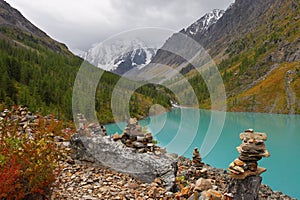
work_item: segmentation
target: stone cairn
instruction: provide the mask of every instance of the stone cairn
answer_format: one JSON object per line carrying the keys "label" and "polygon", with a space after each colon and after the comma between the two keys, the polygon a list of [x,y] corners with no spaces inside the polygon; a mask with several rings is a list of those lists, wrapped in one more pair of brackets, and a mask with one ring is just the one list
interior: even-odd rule
{"label": "stone cairn", "polygon": [[120,135],[116,132],[113,136],[113,140],[115,141],[119,141],[119,140],[128,147],[133,148],[139,153],[146,153],[153,154],[159,156],[164,153],[166,153],[166,150],[161,148],[157,146],[153,143],[153,137],[151,133],[150,132],[144,133],[142,129],[142,126],[138,124],[138,122],[136,118],[130,118],[128,121],[127,125],[124,129],[122,134]]}
{"label": "stone cairn", "polygon": [[204,163],[203,164],[202,159],[198,150],[198,148],[194,148],[192,159],[192,166],[196,167],[197,169],[201,169],[203,167]]}
{"label": "stone cairn", "polygon": [[264,141],[266,141],[267,137],[265,133],[261,133],[255,132],[251,129],[248,130],[245,130],[245,132],[240,134],[240,139],[242,140],[242,144],[241,145],[237,147],[237,149],[240,154],[240,156],[234,161],[230,164],[228,170],[230,171],[229,174],[232,178],[240,179],[244,179],[248,176],[253,175],[259,175],[267,170],[264,168],[260,167],[257,165],[257,161],[261,159],[263,157],[269,157],[270,155],[266,148]]}
{"label": "stone cairn", "polygon": [[195,177],[193,178],[198,178],[202,177],[203,178],[207,178],[207,169],[202,167],[204,166],[204,163],[202,161],[202,159],[199,152],[198,148],[194,148],[192,159],[192,165],[190,171],[191,169],[192,173],[191,175]]}
{"label": "stone cairn", "polygon": [[269,157],[270,153],[266,149],[265,143],[263,142],[267,140],[267,135],[264,133],[254,132],[253,129],[249,129],[240,134],[240,139],[242,140],[242,144],[236,148],[241,155],[230,164],[228,169],[229,171],[229,175],[232,179],[232,181],[228,188],[228,192],[226,195],[232,199],[243,199],[252,200],[258,199],[259,185],[260,187],[261,179],[260,174],[266,171],[266,168],[258,167],[257,161],[264,157]]}
{"label": "stone cairn", "polygon": [[95,135],[100,135],[104,136],[108,134],[107,133],[106,129],[103,125],[99,125],[99,123],[87,123],[87,121],[84,115],[80,113],[76,115],[77,116],[79,127],[77,131],[79,134],[84,135],[90,136]]}

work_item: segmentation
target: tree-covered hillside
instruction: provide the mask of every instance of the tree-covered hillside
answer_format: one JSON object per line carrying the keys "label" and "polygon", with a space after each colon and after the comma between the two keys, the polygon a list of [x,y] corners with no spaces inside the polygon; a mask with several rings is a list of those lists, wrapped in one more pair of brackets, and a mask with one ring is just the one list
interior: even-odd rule
{"label": "tree-covered hillside", "polygon": [[[23,17],[18,11],[12,8],[5,2],[1,0],[0,5],[0,105],[3,107],[9,107],[13,105],[21,105],[28,106],[31,111],[39,111],[43,114],[53,114],[60,118],[69,120],[72,119],[72,91],[75,79],[83,60],[75,56],[68,50],[66,46],[53,40]],[[148,110],[153,103],[159,103],[170,109],[170,97],[159,90],[155,90],[156,86],[144,86],[138,90],[139,92],[132,95],[130,106],[131,115],[140,118],[148,115]],[[99,86],[95,95],[96,99],[96,105],[95,106],[98,118],[101,123],[105,123],[114,121],[111,112],[111,95],[115,85],[120,77],[114,74],[108,72],[104,72],[98,86]],[[96,71],[103,72],[95,67]]]}

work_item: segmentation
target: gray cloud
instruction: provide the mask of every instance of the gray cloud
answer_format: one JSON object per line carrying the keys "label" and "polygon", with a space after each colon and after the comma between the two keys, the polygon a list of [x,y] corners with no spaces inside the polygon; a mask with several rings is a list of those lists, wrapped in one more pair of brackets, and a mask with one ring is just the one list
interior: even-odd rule
{"label": "gray cloud", "polygon": [[32,0],[28,1],[20,0],[8,0],[6,1],[16,8],[27,18],[33,23],[55,39],[66,44],[71,48],[87,49],[94,43],[102,41],[111,36],[119,32],[141,27],[161,27],[178,31],[190,25],[206,13],[215,8],[225,9],[235,0],[174,0],[170,1],[164,0],[73,0]]}

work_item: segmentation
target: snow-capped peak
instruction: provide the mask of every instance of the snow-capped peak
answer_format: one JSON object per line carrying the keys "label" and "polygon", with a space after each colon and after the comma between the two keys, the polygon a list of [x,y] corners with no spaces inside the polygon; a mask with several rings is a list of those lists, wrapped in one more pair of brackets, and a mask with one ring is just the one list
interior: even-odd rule
{"label": "snow-capped peak", "polygon": [[131,69],[135,67],[139,69],[143,67],[149,63],[154,56],[157,49],[148,46],[142,41],[138,39],[132,39],[130,40],[122,39],[96,44],[90,49],[88,51],[85,58],[88,61],[98,67],[108,71],[112,71],[119,74],[122,74]]}
{"label": "snow-capped peak", "polygon": [[190,26],[186,29],[186,33],[190,35],[194,35],[198,33],[208,29],[211,25],[215,23],[222,17],[225,12],[224,10],[216,9],[215,9],[210,12],[206,14]]}

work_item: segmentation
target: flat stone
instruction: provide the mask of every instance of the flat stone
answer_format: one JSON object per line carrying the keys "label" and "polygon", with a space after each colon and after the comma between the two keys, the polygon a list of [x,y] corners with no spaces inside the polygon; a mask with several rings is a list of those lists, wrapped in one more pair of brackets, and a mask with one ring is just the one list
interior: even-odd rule
{"label": "flat stone", "polygon": [[256,156],[245,154],[241,154],[239,157],[239,159],[245,162],[250,161],[257,161],[262,159],[262,157],[260,156]]}
{"label": "flat stone", "polygon": [[255,132],[245,132],[240,134],[240,139],[243,140],[251,140],[249,139],[261,140],[266,141],[267,139],[267,135],[265,133]]}
{"label": "flat stone", "polygon": [[121,139],[121,136],[117,133],[116,133],[112,136],[114,141]]}
{"label": "flat stone", "polygon": [[257,166],[257,170],[255,172],[251,171],[248,170],[241,174],[236,174],[231,171],[229,173],[230,177],[236,179],[244,179],[250,176],[257,176],[266,171],[266,168],[258,167]]}
{"label": "flat stone", "polygon": [[139,187],[139,184],[132,182],[134,183],[130,182],[126,184],[125,187],[127,187],[131,189],[135,189]]}
{"label": "flat stone", "polygon": [[190,188],[189,187],[185,187],[181,189],[181,195],[187,195],[190,190]]}
{"label": "flat stone", "polygon": [[242,151],[249,151],[254,150],[258,152],[256,153],[260,153],[265,151],[266,149],[266,147],[264,143],[262,144],[256,145],[258,144],[252,143],[242,143],[240,146]]}
{"label": "flat stone", "polygon": [[147,147],[153,147],[155,145],[153,143],[149,143],[148,142]]}
{"label": "flat stone", "polygon": [[234,162],[235,165],[240,166],[240,167],[244,165],[244,162],[239,159],[236,159]]}
{"label": "flat stone", "polygon": [[208,190],[203,192],[202,191],[201,198],[200,196],[199,200],[222,200],[222,194],[219,192],[215,190],[211,189]]}
{"label": "flat stone", "polygon": [[245,172],[243,168],[239,166],[232,166],[234,167],[230,167],[229,170],[234,172],[236,174],[240,174]]}
{"label": "flat stone", "polygon": [[144,144],[140,142],[135,141],[132,143],[133,147],[138,148],[143,148],[146,146]]}
{"label": "flat stone", "polygon": [[202,178],[200,178],[196,181],[194,191],[204,191],[212,188],[212,185],[210,180]]}
{"label": "flat stone", "polygon": [[132,125],[136,125],[138,121],[137,120],[136,118],[130,118],[128,123]]}
{"label": "flat stone", "polygon": [[141,148],[136,151],[139,153],[144,153],[145,151],[145,149],[143,148]]}
{"label": "flat stone", "polygon": [[146,137],[141,136],[137,136],[136,139],[138,142],[143,142],[145,138]]}

